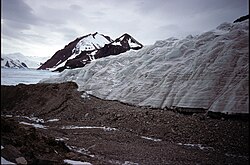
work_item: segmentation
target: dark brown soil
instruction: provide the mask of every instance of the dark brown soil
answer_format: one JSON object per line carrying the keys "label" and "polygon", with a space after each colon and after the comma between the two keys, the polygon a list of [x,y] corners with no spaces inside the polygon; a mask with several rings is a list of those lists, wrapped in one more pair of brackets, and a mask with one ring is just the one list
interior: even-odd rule
{"label": "dark brown soil", "polygon": [[[145,165],[160,164],[249,164],[249,120],[228,119],[224,118],[218,119],[214,119],[201,113],[190,115],[186,115],[171,111],[166,110],[145,108],[126,105],[116,101],[110,101],[102,100],[92,96],[81,97],[81,93],[77,91],[77,85],[74,83],[63,83],[61,84],[41,84],[31,85],[1,86],[1,145],[5,147],[10,145],[20,152],[18,156],[22,156],[31,164],[45,163],[58,164],[62,164],[64,159],[77,160],[94,164],[141,164]],[[47,127],[45,129],[37,128],[17,122],[36,123]],[[15,161],[12,154],[5,154],[5,159]],[[27,118],[35,117],[45,120],[35,122]],[[51,119],[59,119],[59,121],[47,122]],[[70,126],[78,126],[78,128],[70,129]],[[61,141],[55,140],[61,138]]]}

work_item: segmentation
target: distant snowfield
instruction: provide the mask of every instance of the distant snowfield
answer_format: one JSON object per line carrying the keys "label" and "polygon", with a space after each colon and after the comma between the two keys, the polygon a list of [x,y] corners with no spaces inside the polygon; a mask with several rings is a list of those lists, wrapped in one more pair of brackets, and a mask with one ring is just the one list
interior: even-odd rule
{"label": "distant snowfield", "polygon": [[131,51],[115,56],[111,56],[96,60],[82,68],[64,71],[59,75],[49,79],[45,79],[40,82],[53,82],[55,83],[69,81],[73,81],[77,83],[80,91],[86,91],[86,92],[103,99],[114,100],[141,106],[147,106],[160,108],[169,107],[203,108],[215,112],[230,113],[249,113],[249,35],[249,20],[238,23],[223,23],[215,29],[196,36],[188,36],[184,39],[180,40],[175,38],[170,38],[162,41],[158,41],[153,45],[147,46],[138,51]]}
{"label": "distant snowfield", "polygon": [[27,84],[34,84],[38,83],[41,79],[48,78],[51,76],[57,75],[60,73],[56,72],[53,72],[45,70],[26,69],[15,69],[5,68],[1,68],[1,85],[16,85],[20,83]]}

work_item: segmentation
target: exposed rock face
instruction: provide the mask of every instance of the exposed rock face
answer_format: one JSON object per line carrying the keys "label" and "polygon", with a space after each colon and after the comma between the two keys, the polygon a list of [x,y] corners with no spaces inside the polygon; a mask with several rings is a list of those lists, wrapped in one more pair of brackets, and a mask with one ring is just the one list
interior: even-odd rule
{"label": "exposed rock face", "polygon": [[40,67],[37,69],[47,69],[51,68],[56,71],[62,71],[65,69],[71,69],[75,68],[84,67],[88,63],[89,63],[93,60],[111,55],[116,55],[127,51],[131,49],[138,50],[144,46],[141,44],[128,34],[125,34],[115,40],[113,40],[108,36],[103,35],[96,32],[97,33],[87,35],[79,38],[71,42],[62,49],[58,51],[47,61]]}

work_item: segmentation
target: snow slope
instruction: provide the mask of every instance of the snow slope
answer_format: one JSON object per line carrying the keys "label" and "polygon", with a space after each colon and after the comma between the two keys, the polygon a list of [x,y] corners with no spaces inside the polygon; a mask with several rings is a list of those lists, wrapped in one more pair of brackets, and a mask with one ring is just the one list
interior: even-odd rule
{"label": "snow slope", "polygon": [[85,37],[78,42],[73,50],[74,54],[72,55],[76,55],[75,56],[80,54],[82,50],[83,51],[93,51],[101,48],[104,47],[105,44],[109,44],[111,42],[101,34],[97,33],[95,33],[90,35],[89,35]]}
{"label": "snow slope", "polygon": [[116,100],[136,105],[143,106],[160,107],[158,108],[171,107],[204,108],[210,111],[226,113],[249,113],[249,95],[248,91],[249,87],[249,42],[248,19],[247,21],[236,23],[223,23],[215,29],[196,36],[188,36],[184,39],[180,40],[175,38],[170,38],[162,41],[158,41],[153,45],[145,47],[138,51],[131,51],[115,56],[111,56],[96,60],[82,68],[64,71],[56,77],[45,79],[39,82],[56,82],[73,81],[77,83],[80,91],[85,91],[103,99]]}

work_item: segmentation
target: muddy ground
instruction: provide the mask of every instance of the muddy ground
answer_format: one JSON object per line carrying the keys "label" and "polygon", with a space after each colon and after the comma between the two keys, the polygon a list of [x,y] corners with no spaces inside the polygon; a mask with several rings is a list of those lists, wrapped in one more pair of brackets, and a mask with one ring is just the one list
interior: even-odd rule
{"label": "muddy ground", "polygon": [[[77,91],[77,85],[74,83],[63,83],[61,84],[45,84],[6,86],[1,86],[1,145],[5,148],[1,150],[1,155],[8,160],[15,162],[15,158],[20,157],[24,157],[29,164],[63,164],[63,160],[68,159],[91,163],[95,165],[122,164],[126,165],[133,164],[147,165],[178,164],[249,164],[249,121],[241,119],[219,118],[213,118],[202,113],[188,115],[168,110],[154,109],[133,106],[124,104],[117,101],[105,101],[89,95],[80,96],[83,94]],[[36,124],[35,127],[27,124]]]}

